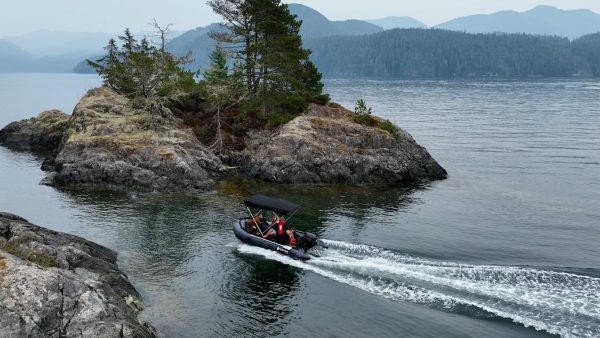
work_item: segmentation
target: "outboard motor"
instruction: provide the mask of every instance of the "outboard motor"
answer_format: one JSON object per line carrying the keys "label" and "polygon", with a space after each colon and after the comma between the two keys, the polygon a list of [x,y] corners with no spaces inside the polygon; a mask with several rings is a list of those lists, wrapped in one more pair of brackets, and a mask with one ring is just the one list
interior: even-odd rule
{"label": "outboard motor", "polygon": [[303,234],[303,236],[299,238],[297,246],[297,248],[302,250],[305,252],[317,245],[318,236],[314,234],[307,232]]}

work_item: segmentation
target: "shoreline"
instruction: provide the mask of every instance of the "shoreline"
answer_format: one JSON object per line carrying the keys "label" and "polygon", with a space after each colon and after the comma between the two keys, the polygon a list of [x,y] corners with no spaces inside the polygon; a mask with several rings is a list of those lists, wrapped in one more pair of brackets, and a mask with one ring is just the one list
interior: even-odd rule
{"label": "shoreline", "polygon": [[144,306],[137,291],[117,265],[117,253],[107,248],[79,237],[41,227],[30,223],[23,218],[9,213],[0,212],[0,308],[4,309],[0,315],[0,336],[28,336],[47,335],[72,336],[78,334],[97,337],[157,337],[157,332],[150,324],[138,322],[137,315]]}

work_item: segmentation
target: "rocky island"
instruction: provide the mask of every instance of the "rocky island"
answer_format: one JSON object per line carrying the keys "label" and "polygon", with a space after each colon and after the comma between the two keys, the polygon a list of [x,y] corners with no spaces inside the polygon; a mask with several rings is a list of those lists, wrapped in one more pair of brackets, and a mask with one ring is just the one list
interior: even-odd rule
{"label": "rocky island", "polygon": [[0,143],[18,150],[35,150],[50,154],[42,168],[48,172],[47,184],[58,186],[86,185],[159,192],[203,192],[213,189],[217,181],[226,175],[239,173],[276,183],[311,184],[344,184],[397,183],[446,178],[446,171],[407,132],[399,128],[390,131],[354,122],[351,117],[354,113],[334,103],[323,105],[311,104],[307,112],[274,130],[257,130],[249,132],[243,150],[232,150],[218,156],[196,138],[191,130],[177,117],[163,118],[158,129],[148,127],[144,115],[129,106],[127,98],[105,87],[89,90],[76,106],[71,116],[57,111],[42,112],[38,117],[10,124],[0,131]]}
{"label": "rocky island", "polygon": [[140,297],[123,272],[119,270],[116,264],[117,255],[114,251],[78,237],[54,231],[37,226],[18,216],[0,212],[0,310],[0,337],[156,337],[156,331],[149,325],[138,321],[137,314],[142,308]]}

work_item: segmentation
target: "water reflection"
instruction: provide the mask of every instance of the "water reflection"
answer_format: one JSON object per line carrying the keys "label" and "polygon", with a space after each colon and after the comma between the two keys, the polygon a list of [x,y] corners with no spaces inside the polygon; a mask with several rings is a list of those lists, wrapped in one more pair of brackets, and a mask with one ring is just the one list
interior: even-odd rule
{"label": "water reflection", "polygon": [[196,248],[198,243],[202,243],[203,248],[218,245],[208,238],[221,237],[229,232],[232,222],[232,217],[236,212],[235,202],[221,196],[211,196],[193,197],[181,195],[165,195],[151,194],[137,196],[111,190],[61,189],[69,204],[77,205],[88,222],[92,222],[98,227],[109,231],[123,243],[127,244],[126,252],[134,252],[153,266],[160,262],[165,269],[157,277],[169,277],[198,254]]}
{"label": "water reflection", "polygon": [[84,232],[87,238],[104,238],[103,242],[119,251],[122,264],[150,306],[143,316],[171,335],[187,335],[195,330],[198,321],[202,318],[204,334],[239,336],[285,335],[297,313],[297,307],[303,272],[287,265],[255,256],[239,253],[236,249],[240,244],[233,235],[231,229],[234,221],[245,212],[242,199],[254,193],[262,193],[287,198],[304,206],[293,219],[298,228],[326,235],[341,223],[330,220],[342,217],[350,221],[341,221],[355,233],[363,231],[370,215],[395,213],[421,202],[413,194],[428,185],[364,187],[339,186],[335,187],[320,187],[277,185],[240,177],[222,182],[218,191],[199,196],[144,194],[140,195],[100,189],[61,189],[61,195],[67,205],[77,208],[76,217],[87,226]]}
{"label": "water reflection", "polygon": [[227,336],[255,336],[280,335],[285,333],[288,322],[292,320],[295,304],[297,304],[295,291],[300,287],[300,270],[284,264],[238,253],[234,254],[241,262],[235,270],[231,270],[231,274],[220,290],[220,296],[230,302],[227,307],[234,312],[237,318],[231,322],[231,327],[227,328]]}
{"label": "water reflection", "polygon": [[294,217],[293,225],[300,229],[317,233],[322,235],[325,231],[326,221],[333,217],[345,217],[352,218],[351,226],[358,232],[362,231],[370,218],[374,215],[392,215],[401,210],[406,210],[423,202],[414,196],[415,192],[429,188],[427,183],[414,183],[402,185],[360,186],[339,185],[335,186],[282,185],[268,183],[239,176],[235,176],[221,182],[219,190],[234,195],[240,199],[256,192],[288,199],[302,205],[302,209]]}

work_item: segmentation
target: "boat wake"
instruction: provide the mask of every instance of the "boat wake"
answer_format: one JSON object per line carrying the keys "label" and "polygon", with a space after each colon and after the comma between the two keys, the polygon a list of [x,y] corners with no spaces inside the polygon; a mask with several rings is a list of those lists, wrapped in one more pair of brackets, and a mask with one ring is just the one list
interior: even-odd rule
{"label": "boat wake", "polygon": [[439,261],[411,256],[376,247],[328,240],[329,249],[317,252],[317,256],[306,262],[298,261],[269,250],[241,244],[237,249],[243,253],[260,255],[302,269],[310,271],[331,279],[392,300],[407,301],[424,304],[439,309],[481,317],[496,317],[508,319],[526,326],[567,337],[600,337],[600,279],[567,273],[523,267],[480,265],[473,265]]}

